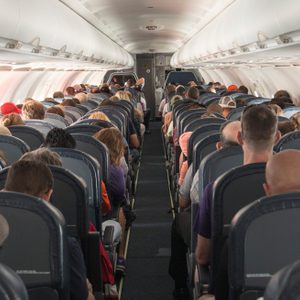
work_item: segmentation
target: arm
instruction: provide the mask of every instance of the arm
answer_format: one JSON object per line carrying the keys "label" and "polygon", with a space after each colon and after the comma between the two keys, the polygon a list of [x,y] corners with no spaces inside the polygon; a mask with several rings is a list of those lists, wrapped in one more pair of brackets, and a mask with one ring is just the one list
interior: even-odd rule
{"label": "arm", "polygon": [[205,238],[198,234],[197,237],[197,243],[195,253],[197,262],[201,265],[208,265],[210,261],[210,243],[211,245],[210,239]]}

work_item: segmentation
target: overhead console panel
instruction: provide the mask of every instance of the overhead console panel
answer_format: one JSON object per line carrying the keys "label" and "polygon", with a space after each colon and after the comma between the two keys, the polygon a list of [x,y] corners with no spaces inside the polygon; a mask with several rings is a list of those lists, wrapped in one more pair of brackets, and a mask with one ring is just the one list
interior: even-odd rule
{"label": "overhead console panel", "polygon": [[58,0],[49,0],[45,1],[35,0],[0,0],[0,65],[19,64],[25,64],[33,61],[34,55],[36,63],[47,68],[51,66],[55,68],[61,66],[61,68],[86,69],[121,68],[129,68],[133,66],[134,62],[132,56],[121,47]]}
{"label": "overhead console panel", "polygon": [[174,54],[171,60],[171,65],[175,67],[204,67],[233,64],[270,63],[274,63],[274,60],[283,63],[295,63],[300,61],[300,55],[295,50],[296,47],[300,54],[300,4],[298,0],[262,0],[258,1],[240,0],[236,0],[205,26]]}

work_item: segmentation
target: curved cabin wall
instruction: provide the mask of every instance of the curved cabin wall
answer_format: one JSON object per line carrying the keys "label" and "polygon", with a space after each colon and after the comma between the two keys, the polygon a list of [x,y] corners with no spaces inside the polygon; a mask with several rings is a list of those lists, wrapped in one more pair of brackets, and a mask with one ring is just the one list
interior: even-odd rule
{"label": "curved cabin wall", "polygon": [[95,85],[99,85],[107,71],[29,71],[0,71],[0,106],[3,102],[12,101],[17,104],[23,102],[25,98],[29,97],[41,101],[47,97],[51,97],[55,91],[63,91],[68,86],[72,86],[79,83],[85,83]]}
{"label": "curved cabin wall", "polygon": [[[0,0],[0,33],[0,49],[4,50],[9,47],[14,49],[22,55],[26,62],[26,53],[31,54],[33,52],[54,58],[57,57],[71,61],[93,64],[99,69],[103,66],[113,68],[133,67],[133,57],[126,51],[59,1],[55,0],[39,1],[41,0]],[[1,53],[2,62],[4,54]]]}

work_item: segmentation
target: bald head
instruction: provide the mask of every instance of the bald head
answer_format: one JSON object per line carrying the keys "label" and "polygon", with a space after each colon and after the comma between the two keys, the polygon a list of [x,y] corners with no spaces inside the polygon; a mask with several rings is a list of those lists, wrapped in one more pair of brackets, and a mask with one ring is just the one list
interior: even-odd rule
{"label": "bald head", "polygon": [[264,185],[265,191],[267,195],[272,195],[284,193],[289,192],[293,192],[300,191],[300,151],[296,150],[285,150],[271,157],[268,161],[266,167],[266,184]]}
{"label": "bald head", "polygon": [[241,131],[241,122],[239,121],[228,121],[223,124],[220,129],[220,135],[221,147],[223,148],[232,145],[238,145],[238,141],[237,136],[238,136],[238,132]]}

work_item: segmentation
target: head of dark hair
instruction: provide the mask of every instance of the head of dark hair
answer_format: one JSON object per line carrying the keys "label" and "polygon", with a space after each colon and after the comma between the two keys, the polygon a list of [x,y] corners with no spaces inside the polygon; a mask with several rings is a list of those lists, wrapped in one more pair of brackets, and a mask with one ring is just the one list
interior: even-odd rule
{"label": "head of dark hair", "polygon": [[105,106],[110,106],[115,105],[115,102],[111,100],[108,98],[104,99],[98,106],[100,107]]}
{"label": "head of dark hair", "polygon": [[246,86],[242,85],[238,88],[238,92],[245,94],[248,94],[248,88]]}
{"label": "head of dark hair", "polygon": [[48,133],[45,140],[44,146],[49,148],[54,147],[71,148],[75,148],[76,146],[76,142],[72,135],[67,132],[63,129],[59,128],[52,128]]}
{"label": "head of dark hair", "polygon": [[179,95],[183,97],[185,94],[186,90],[184,86],[180,85],[176,87],[176,95]]}
{"label": "head of dark hair", "polygon": [[53,107],[49,107],[46,111],[47,113],[51,113],[59,115],[63,117],[64,117],[64,113],[62,109],[60,107],[56,106],[51,106]]}
{"label": "head of dark hair", "polygon": [[71,86],[70,86],[66,88],[66,93],[71,96],[74,96],[75,94],[75,88]]}
{"label": "head of dark hair", "polygon": [[276,104],[282,108],[280,109],[285,109],[287,107],[292,105],[290,104],[293,104],[292,100],[290,98],[283,96],[279,97],[275,97],[277,98],[274,97],[271,101],[270,104]]}
{"label": "head of dark hair", "polygon": [[285,90],[279,90],[274,94],[274,98],[279,98],[283,97],[291,99],[291,97],[289,93]]}
{"label": "head of dark hair", "polygon": [[198,87],[192,86],[188,88],[187,94],[188,98],[197,100],[199,96],[199,90],[196,88]]}
{"label": "head of dark hair", "polygon": [[59,91],[57,91],[53,93],[53,98],[64,98],[64,96],[63,92]]}
{"label": "head of dark hair", "polygon": [[265,105],[255,105],[251,106],[248,106],[244,111],[241,118],[242,137],[245,142],[254,149],[258,151],[267,149],[272,148],[277,130],[277,124],[278,122],[277,117],[272,110]]}
{"label": "head of dark hair", "polygon": [[21,160],[12,164],[8,172],[8,173],[5,185],[5,191],[11,191],[18,192],[28,194],[37,197],[41,197],[42,193],[46,193],[53,188],[53,177],[51,172],[47,165],[39,161],[31,161]]}
{"label": "head of dark hair", "polygon": [[66,99],[60,104],[63,106],[69,106],[76,107],[76,104],[74,100],[72,99]]}
{"label": "head of dark hair", "polygon": [[278,123],[278,129],[280,132],[282,136],[286,134],[287,133],[291,132],[295,130],[295,126],[291,120],[286,120],[288,121],[283,121]]}

